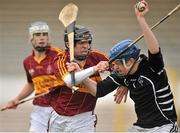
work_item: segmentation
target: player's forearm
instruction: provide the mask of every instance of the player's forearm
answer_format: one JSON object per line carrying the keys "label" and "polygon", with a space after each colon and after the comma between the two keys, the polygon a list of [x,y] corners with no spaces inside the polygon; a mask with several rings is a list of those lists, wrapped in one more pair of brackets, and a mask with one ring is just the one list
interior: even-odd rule
{"label": "player's forearm", "polygon": [[[95,67],[91,67],[86,69],[85,69],[78,72],[75,72],[75,84],[77,85],[87,78],[95,73],[97,71],[93,68]],[[64,81],[68,87],[72,87],[71,76],[72,75],[68,74],[64,77]]]}
{"label": "player's forearm", "polygon": [[33,93],[34,89],[34,87],[32,83],[26,83],[25,85],[20,92],[15,98],[15,99],[19,101],[27,97],[31,94]]}
{"label": "player's forearm", "polygon": [[145,41],[149,50],[152,54],[155,54],[159,52],[159,45],[157,40],[154,34],[151,30],[146,21],[144,17],[137,17],[137,19],[142,30],[144,35]]}
{"label": "player's forearm", "polygon": [[94,81],[88,78],[83,81],[84,84],[88,89],[93,96],[96,96],[97,90],[97,83]]}

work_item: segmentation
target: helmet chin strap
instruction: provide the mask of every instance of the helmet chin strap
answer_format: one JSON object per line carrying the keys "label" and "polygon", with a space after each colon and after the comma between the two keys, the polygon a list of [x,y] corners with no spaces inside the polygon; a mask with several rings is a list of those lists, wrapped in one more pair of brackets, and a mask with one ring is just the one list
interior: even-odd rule
{"label": "helmet chin strap", "polygon": [[132,70],[134,66],[136,63],[136,61],[134,61],[134,63],[128,67],[125,63],[125,66],[128,70],[129,68],[129,70],[126,76],[128,76]]}
{"label": "helmet chin strap", "polygon": [[74,55],[75,59],[79,61],[83,61],[87,59],[89,55],[89,51],[87,55]]}
{"label": "helmet chin strap", "polygon": [[79,61],[83,61],[87,59],[88,55],[84,55],[80,56],[81,55],[75,55],[75,59]]}
{"label": "helmet chin strap", "polygon": [[87,50],[89,50],[87,55],[74,55],[75,59],[79,61],[83,61],[87,59],[89,55],[90,50],[91,52],[91,47]]}
{"label": "helmet chin strap", "polygon": [[114,74],[120,78],[124,78],[126,76],[116,71],[112,71],[112,74]]}
{"label": "helmet chin strap", "polygon": [[39,52],[44,52],[48,50],[48,46],[41,47],[39,46],[34,46],[33,44],[34,49]]}
{"label": "helmet chin strap", "polygon": [[[127,69],[132,69],[132,67],[134,64],[135,63],[131,64],[133,65],[127,66],[125,59],[122,60],[123,66]],[[129,73],[129,72],[128,71],[128,73]]]}
{"label": "helmet chin strap", "polygon": [[129,69],[128,73],[125,75],[122,74],[118,72],[114,71],[113,73],[117,75],[119,77],[123,78],[127,78],[130,73],[132,70],[137,61],[136,59],[133,64],[129,66],[126,65],[126,63],[125,59],[122,60],[123,66],[127,69]]}
{"label": "helmet chin strap", "polygon": [[128,66],[127,65],[125,59],[122,59],[122,63],[125,68],[130,70],[128,72],[126,75],[120,73],[116,71],[114,71],[112,72],[118,76],[118,77],[123,78],[127,78],[132,69],[135,64],[135,61],[132,65]]}
{"label": "helmet chin strap", "polygon": [[125,62],[125,67],[129,68],[129,70],[126,76],[128,76],[132,70],[134,66],[136,63],[136,62],[140,62],[142,60],[140,59],[142,58],[138,57],[131,66],[127,67],[126,63]]}

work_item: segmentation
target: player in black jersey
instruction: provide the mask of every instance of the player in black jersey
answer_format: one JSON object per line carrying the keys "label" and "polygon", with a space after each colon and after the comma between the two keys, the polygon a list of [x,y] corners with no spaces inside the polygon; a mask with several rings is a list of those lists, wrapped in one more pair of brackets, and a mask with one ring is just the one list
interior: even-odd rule
{"label": "player in black jersey", "polygon": [[[77,83],[83,81],[86,86],[91,90],[91,94],[98,98],[106,95],[116,89],[117,87],[122,85],[127,87],[129,89],[131,98],[135,104],[135,110],[137,117],[137,121],[133,125],[128,131],[131,132],[178,132],[177,122],[177,117],[175,108],[174,104],[173,95],[171,91],[166,72],[160,47],[158,42],[155,36],[148,26],[144,17],[149,10],[147,2],[143,1],[145,4],[145,11],[139,12],[135,7],[135,13],[139,24],[144,35],[144,38],[148,48],[148,58],[145,54],[140,54],[140,48],[134,43],[130,48],[129,46],[132,42],[132,40],[124,40],[116,44],[110,51],[109,55],[110,63],[106,62],[101,62],[97,65],[93,67],[75,73],[76,81]],[[99,71],[103,71],[109,67],[109,63],[113,71],[113,73],[104,80],[97,83],[87,78],[89,76],[95,72]],[[76,69],[77,70],[79,69],[77,64],[73,63],[68,65],[69,71]]]}

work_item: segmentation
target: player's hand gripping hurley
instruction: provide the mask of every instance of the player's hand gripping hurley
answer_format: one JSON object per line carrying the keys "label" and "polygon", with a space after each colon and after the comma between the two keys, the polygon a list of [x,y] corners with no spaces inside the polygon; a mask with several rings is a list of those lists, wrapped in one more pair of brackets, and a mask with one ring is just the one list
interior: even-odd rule
{"label": "player's hand gripping hurley", "polygon": [[[67,31],[68,37],[69,46],[70,56],[70,62],[74,61],[74,34],[75,24],[78,12],[78,8],[75,4],[71,3],[67,5],[62,9],[62,10],[59,15],[59,19],[63,24]],[[74,91],[75,91],[79,88],[75,86],[75,74],[73,70],[71,73],[72,89]]]}
{"label": "player's hand gripping hurley", "polygon": [[[19,105],[32,100],[41,96],[43,96],[49,93],[51,91],[47,91],[47,92],[34,96],[23,100],[21,100],[17,103],[13,106],[15,106]],[[10,108],[4,107],[0,109],[0,111],[4,111]]]}
{"label": "player's hand gripping hurley", "polygon": [[[63,24],[65,27],[67,31],[69,44],[70,46],[69,51],[70,49],[70,61],[74,61],[74,31],[76,19],[77,18],[78,8],[75,4],[71,3],[67,5],[61,10],[61,11],[59,15],[59,19]],[[43,96],[49,93],[49,91],[44,93],[43,93],[39,95],[37,95],[33,97],[27,98],[29,99],[22,100],[20,101],[16,104],[14,105],[19,105],[32,100],[38,97]],[[72,88],[74,92],[76,90],[79,88],[75,86],[75,76],[74,72],[75,71],[71,72],[72,86],[73,84]],[[10,108],[5,108],[5,107],[0,109],[2,111],[4,111]]]}

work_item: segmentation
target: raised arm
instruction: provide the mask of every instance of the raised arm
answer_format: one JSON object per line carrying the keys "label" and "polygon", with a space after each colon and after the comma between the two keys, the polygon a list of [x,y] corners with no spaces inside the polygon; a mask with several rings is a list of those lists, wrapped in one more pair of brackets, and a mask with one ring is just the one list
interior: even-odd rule
{"label": "raised arm", "polygon": [[145,10],[140,12],[140,11],[137,10],[135,6],[135,13],[139,24],[141,28],[144,35],[145,41],[147,45],[148,49],[149,50],[151,54],[155,54],[159,52],[159,45],[157,40],[155,36],[148,25],[145,19],[145,16],[149,10],[149,8],[148,4],[145,0],[141,1],[143,2],[145,6]]}

